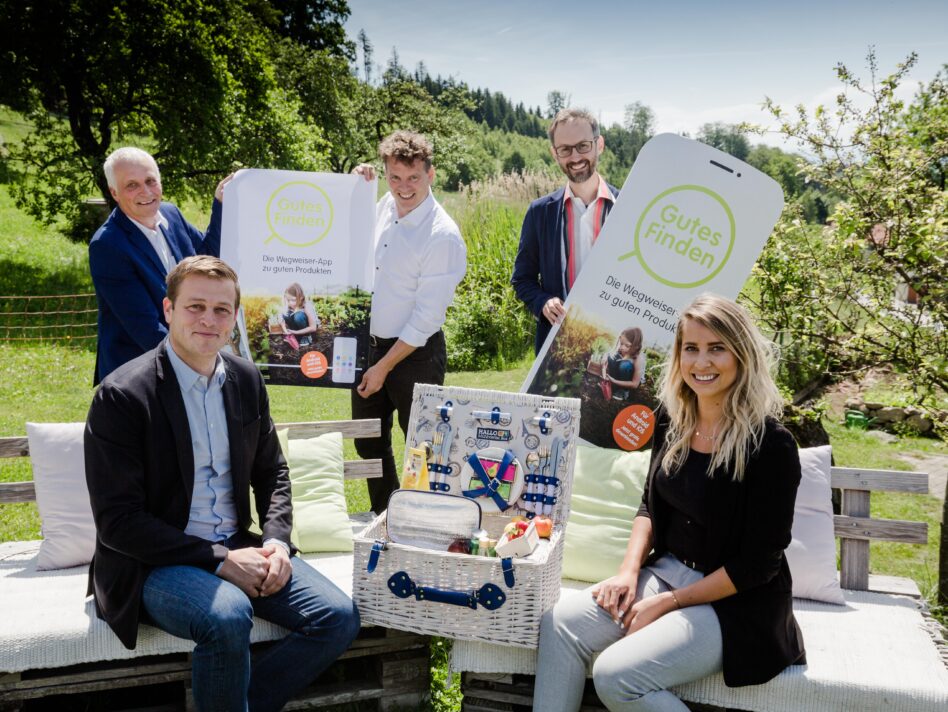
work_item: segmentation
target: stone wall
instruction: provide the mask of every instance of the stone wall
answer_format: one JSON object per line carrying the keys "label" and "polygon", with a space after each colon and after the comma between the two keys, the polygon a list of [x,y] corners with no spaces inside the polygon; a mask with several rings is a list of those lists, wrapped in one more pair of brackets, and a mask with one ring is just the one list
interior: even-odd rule
{"label": "stone wall", "polygon": [[935,430],[935,421],[943,426],[948,423],[948,411],[930,410],[923,409],[916,406],[889,406],[878,402],[857,400],[853,399],[846,402],[845,406],[846,410],[857,410],[870,419],[869,427],[894,432],[904,432],[908,430],[933,437],[937,437]]}

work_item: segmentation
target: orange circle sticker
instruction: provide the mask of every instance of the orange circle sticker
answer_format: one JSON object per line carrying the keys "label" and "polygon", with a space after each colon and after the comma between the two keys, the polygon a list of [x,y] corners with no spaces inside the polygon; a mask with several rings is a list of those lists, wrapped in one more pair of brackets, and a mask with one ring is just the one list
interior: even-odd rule
{"label": "orange circle sticker", "polygon": [[314,379],[322,377],[328,370],[328,362],[326,356],[322,353],[318,351],[310,351],[303,355],[300,361],[301,370],[306,377]]}
{"label": "orange circle sticker", "polygon": [[655,416],[651,409],[641,404],[635,404],[627,407],[620,411],[613,422],[613,437],[618,446],[623,450],[632,451],[640,449],[650,440],[654,429]]}

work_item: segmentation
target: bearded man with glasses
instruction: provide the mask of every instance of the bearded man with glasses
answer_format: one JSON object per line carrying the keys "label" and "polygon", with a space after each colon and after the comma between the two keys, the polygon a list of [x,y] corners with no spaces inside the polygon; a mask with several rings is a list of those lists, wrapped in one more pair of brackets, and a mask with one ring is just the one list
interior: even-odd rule
{"label": "bearded man with glasses", "polygon": [[595,169],[604,146],[597,119],[587,111],[570,108],[558,111],[548,130],[552,156],[568,179],[566,186],[538,199],[531,204],[525,216],[511,282],[519,299],[525,303],[537,320],[535,351],[539,352],[553,324],[560,322],[565,315],[563,303],[599,234],[619,190],[608,184]]}

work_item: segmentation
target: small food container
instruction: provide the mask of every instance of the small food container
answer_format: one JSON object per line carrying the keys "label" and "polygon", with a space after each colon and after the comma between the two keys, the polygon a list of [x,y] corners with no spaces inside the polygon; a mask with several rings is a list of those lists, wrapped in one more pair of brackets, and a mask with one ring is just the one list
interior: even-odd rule
{"label": "small food container", "polygon": [[535,523],[531,521],[528,527],[522,535],[510,540],[506,534],[501,537],[496,546],[497,557],[524,558],[533,552],[539,544],[539,536],[536,529]]}

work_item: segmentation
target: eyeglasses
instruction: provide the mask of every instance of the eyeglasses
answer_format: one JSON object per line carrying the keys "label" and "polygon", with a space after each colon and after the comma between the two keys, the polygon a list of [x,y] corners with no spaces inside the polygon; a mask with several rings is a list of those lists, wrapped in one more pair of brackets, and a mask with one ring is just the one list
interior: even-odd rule
{"label": "eyeglasses", "polygon": [[561,158],[566,158],[570,156],[574,150],[580,154],[586,154],[590,152],[595,144],[595,139],[591,140],[585,140],[573,145],[565,145],[554,147],[554,150],[557,156]]}

